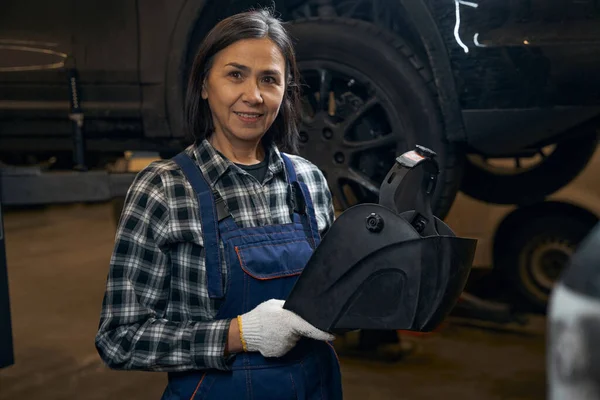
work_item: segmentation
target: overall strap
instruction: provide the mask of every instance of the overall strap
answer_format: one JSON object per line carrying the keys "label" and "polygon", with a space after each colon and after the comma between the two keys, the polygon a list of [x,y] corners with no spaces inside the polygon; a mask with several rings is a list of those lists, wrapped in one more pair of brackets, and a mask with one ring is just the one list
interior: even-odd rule
{"label": "overall strap", "polygon": [[313,250],[317,247],[320,242],[320,236],[313,203],[307,186],[305,183],[298,180],[296,172],[292,162],[284,153],[280,153],[284,162],[288,178],[288,182],[291,186],[292,190],[292,194],[294,201],[294,211],[300,214],[301,220],[310,242],[313,244]]}
{"label": "overall strap", "polygon": [[212,191],[198,167],[192,158],[182,151],[172,159],[180,166],[180,167],[191,185],[197,196],[200,212],[202,230],[205,253],[205,263],[207,278],[208,293],[210,298],[219,298],[223,297],[223,291],[221,265],[221,260],[219,248],[219,235],[217,209]]}

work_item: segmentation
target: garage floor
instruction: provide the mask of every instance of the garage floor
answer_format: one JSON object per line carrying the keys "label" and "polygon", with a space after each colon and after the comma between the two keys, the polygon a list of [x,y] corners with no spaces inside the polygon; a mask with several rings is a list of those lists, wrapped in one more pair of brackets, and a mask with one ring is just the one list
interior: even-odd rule
{"label": "garage floor", "polygon": [[[5,218],[9,276],[16,364],[0,371],[0,400],[41,399],[159,399],[165,383],[165,374],[110,371],[102,365],[95,351],[94,340],[114,234],[114,227],[109,206],[104,204],[53,207],[8,212]],[[483,329],[450,320],[440,332],[423,337],[408,339],[415,342],[417,350],[403,361],[394,364],[342,358],[345,399],[445,399],[478,400],[491,399],[545,399],[544,343],[545,339],[544,321],[534,317],[525,329]]]}

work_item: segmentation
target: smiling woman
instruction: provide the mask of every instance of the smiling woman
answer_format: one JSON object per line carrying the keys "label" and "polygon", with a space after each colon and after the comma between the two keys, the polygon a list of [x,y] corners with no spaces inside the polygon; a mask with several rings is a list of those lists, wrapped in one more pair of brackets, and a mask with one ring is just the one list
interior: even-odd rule
{"label": "smiling woman", "polygon": [[194,137],[195,143],[172,159],[156,161],[140,172],[129,190],[119,224],[96,343],[100,356],[112,368],[169,372],[169,383],[163,395],[164,400],[257,398],[264,399],[342,399],[340,368],[330,342],[335,337],[314,327],[282,306],[309,258],[334,220],[331,192],[321,171],[306,159],[282,151],[295,152],[298,138],[297,118],[299,114],[298,73],[291,41],[282,24],[267,11],[255,11],[232,16],[222,21],[207,35],[195,58],[187,91],[185,107],[188,133]]}
{"label": "smiling woman", "polygon": [[[257,150],[251,148],[251,144],[258,144],[261,138],[272,124],[278,115],[285,91],[285,60],[276,44],[269,38],[241,40],[224,49],[215,56],[212,66],[202,85],[201,97],[208,102],[215,133],[210,140],[213,145],[221,150],[225,156],[236,162],[244,164],[260,161],[251,157]],[[231,153],[230,143],[234,147],[248,147],[251,153],[235,155]],[[250,159],[243,159],[249,155]]]}
{"label": "smiling woman", "polygon": [[[219,23],[206,37],[199,49],[193,63],[186,95],[185,108],[187,133],[197,139],[208,138],[213,131],[219,136],[233,134],[231,118],[237,115],[245,123],[257,123],[252,127],[245,126],[243,130],[250,141],[253,134],[263,136],[263,142],[277,144],[281,150],[297,153],[298,131],[297,125],[300,107],[299,74],[291,39],[281,24],[266,23],[261,18],[268,14],[268,10],[251,14],[238,14]],[[242,116],[238,113],[263,114],[255,122],[249,115]],[[244,30],[235,29],[246,16]]]}

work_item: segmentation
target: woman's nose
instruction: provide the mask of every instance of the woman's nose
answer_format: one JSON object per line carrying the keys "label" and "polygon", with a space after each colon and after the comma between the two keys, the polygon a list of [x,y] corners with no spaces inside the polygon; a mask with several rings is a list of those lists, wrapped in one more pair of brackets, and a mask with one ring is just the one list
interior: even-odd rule
{"label": "woman's nose", "polygon": [[261,103],[263,101],[261,92],[258,83],[253,80],[248,80],[244,88],[243,99],[245,101],[252,104]]}

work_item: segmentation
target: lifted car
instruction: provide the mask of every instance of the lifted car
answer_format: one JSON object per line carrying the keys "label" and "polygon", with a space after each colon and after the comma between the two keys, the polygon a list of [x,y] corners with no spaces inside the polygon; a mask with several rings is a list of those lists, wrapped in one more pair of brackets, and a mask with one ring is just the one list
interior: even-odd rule
{"label": "lifted car", "polygon": [[[419,143],[436,151],[442,169],[434,200],[435,213],[442,218],[447,213],[459,189],[478,199],[503,204],[517,204],[541,199],[568,183],[583,169],[594,151],[600,106],[600,4],[595,0],[278,0],[275,7],[296,40],[297,57],[305,85],[303,92],[305,107],[301,129],[302,154],[325,171],[338,208],[376,199],[378,187],[397,156]],[[252,1],[181,0],[161,1],[105,0],[75,1],[5,0],[0,19],[0,160],[9,165],[30,165],[51,160],[49,169],[101,169],[127,151],[154,151],[167,158],[190,142],[183,134],[182,115],[185,88],[192,59],[201,40],[217,20],[262,4]],[[514,166],[500,171],[490,167],[487,160],[501,157],[518,159]],[[527,169],[519,162],[523,157],[531,160]]]}

